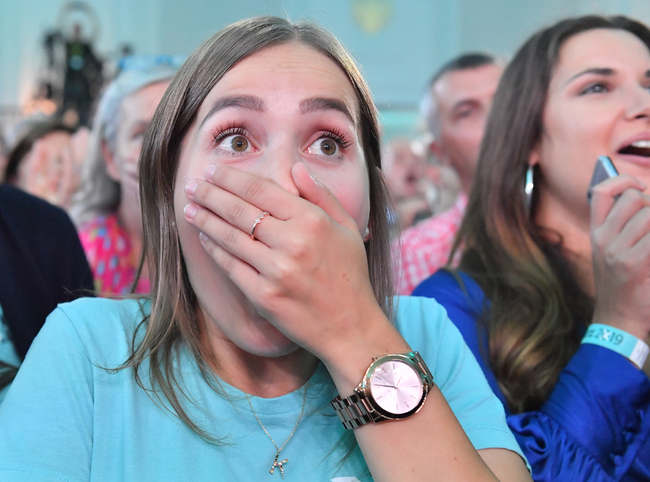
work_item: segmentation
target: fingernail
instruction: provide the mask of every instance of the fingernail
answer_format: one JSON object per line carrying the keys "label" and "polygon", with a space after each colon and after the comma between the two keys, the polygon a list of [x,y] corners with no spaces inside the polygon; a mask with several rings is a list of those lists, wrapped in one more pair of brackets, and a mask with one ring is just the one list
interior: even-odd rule
{"label": "fingernail", "polygon": [[208,239],[209,239],[207,235],[201,231],[199,234],[199,237],[200,241],[204,243],[208,241]]}
{"label": "fingernail", "polygon": [[194,180],[191,180],[186,184],[185,189],[186,194],[192,196],[195,192],[198,186],[198,182]]}
{"label": "fingernail", "polygon": [[320,186],[324,185],[314,176],[310,174],[311,179],[315,182],[314,183]]}
{"label": "fingernail", "polygon": [[212,177],[216,169],[216,165],[212,164],[205,169],[205,170],[204,174],[206,179],[210,181],[212,180]]}
{"label": "fingernail", "polygon": [[191,203],[187,205],[186,205],[184,209],[184,213],[186,217],[192,219],[196,214],[198,210],[197,206],[195,204]]}

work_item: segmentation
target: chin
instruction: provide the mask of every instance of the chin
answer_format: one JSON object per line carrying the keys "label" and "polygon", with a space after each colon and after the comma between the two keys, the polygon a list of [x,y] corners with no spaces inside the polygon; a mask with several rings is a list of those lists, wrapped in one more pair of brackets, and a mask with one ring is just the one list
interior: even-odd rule
{"label": "chin", "polygon": [[237,344],[239,348],[253,355],[262,357],[271,358],[286,356],[294,352],[300,348],[297,344],[287,338],[268,322],[265,319],[265,323],[269,325],[266,329],[260,330],[255,333],[251,333],[244,339],[239,340]]}
{"label": "chin", "polygon": [[285,343],[274,343],[270,340],[266,340],[266,343],[244,343],[238,344],[240,349],[254,356],[266,358],[280,358],[291,354],[298,350],[300,347],[287,339]]}

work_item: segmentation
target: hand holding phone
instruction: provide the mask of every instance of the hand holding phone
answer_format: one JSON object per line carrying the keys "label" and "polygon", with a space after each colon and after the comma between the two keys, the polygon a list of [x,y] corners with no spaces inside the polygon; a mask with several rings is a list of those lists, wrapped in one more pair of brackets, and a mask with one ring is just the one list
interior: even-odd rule
{"label": "hand holding phone", "polygon": [[[641,180],[628,176],[622,176],[616,181],[611,182],[606,189],[604,185],[600,196],[593,196],[591,203],[591,227],[590,231],[595,291],[595,304],[593,322],[616,327],[644,340],[650,333],[650,246],[650,197],[643,192],[648,188]],[[589,190],[590,195],[595,186],[605,180],[619,175],[608,157],[602,156],[598,158]]]}
{"label": "hand holding phone", "polygon": [[[619,175],[619,174],[612,161],[608,156],[599,156],[597,160],[587,193],[587,198],[590,203],[591,200],[593,188],[598,184],[608,179]],[[615,199],[618,199],[618,195]]]}

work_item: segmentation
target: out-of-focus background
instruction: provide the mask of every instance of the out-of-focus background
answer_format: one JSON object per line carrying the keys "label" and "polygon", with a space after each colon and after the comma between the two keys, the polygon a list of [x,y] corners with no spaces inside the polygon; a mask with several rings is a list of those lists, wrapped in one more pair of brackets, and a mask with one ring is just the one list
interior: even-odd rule
{"label": "out-of-focus background", "polygon": [[[85,69],[96,59],[101,65],[101,75],[94,71],[89,74],[110,78],[120,57],[126,53],[147,54],[188,54],[205,39],[225,25],[242,18],[263,14],[316,21],[336,33],[359,61],[381,111],[385,132],[389,137],[410,131],[417,121],[418,102],[428,78],[447,59],[467,50],[485,50],[497,54],[508,55],[535,30],[562,17],[591,13],[628,15],[650,23],[650,0],[293,0],[87,0],[83,2],[69,2],[62,0],[0,0],[0,125],[7,126],[25,114],[54,108],[49,101],[61,102],[64,72],[70,62],[85,62]],[[74,36],[90,49],[93,58],[84,53],[65,51]]]}

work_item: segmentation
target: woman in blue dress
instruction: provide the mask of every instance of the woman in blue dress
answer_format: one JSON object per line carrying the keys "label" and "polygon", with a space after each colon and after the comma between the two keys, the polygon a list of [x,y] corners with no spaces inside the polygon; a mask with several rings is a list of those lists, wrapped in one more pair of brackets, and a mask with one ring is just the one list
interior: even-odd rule
{"label": "woman in blue dress", "polygon": [[[644,25],[623,17],[610,18],[590,16],[562,21],[533,35],[520,49],[504,73],[488,120],[474,187],[455,249],[464,249],[458,271],[441,271],[421,284],[413,295],[436,297],[459,328],[482,367],[492,387],[512,415],[508,420],[531,464],[535,480],[650,480],[650,382],[641,369],[647,350],[646,340],[650,334],[650,123],[650,32]],[[621,174],[594,187],[589,203],[587,193],[597,157],[609,155]]]}

